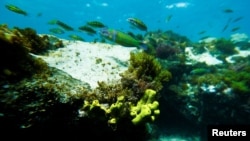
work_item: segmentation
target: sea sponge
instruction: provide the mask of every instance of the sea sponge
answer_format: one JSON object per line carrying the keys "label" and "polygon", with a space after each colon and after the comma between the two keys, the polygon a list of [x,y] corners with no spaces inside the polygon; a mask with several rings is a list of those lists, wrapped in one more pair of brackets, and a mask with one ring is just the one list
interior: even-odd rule
{"label": "sea sponge", "polygon": [[132,105],[131,104],[130,112],[130,116],[135,117],[132,119],[132,123],[135,125],[137,125],[145,122],[154,121],[157,115],[158,116],[160,114],[159,105],[158,101],[155,100],[156,93],[157,92],[151,89],[147,89],[144,94],[143,96],[138,102],[136,106]]}
{"label": "sea sponge", "polygon": [[100,104],[99,101],[100,100],[94,100],[91,102],[85,100],[84,103],[83,109],[82,110],[86,112],[88,116],[103,119],[108,120],[108,123],[111,124],[117,124],[117,121],[122,117],[122,113],[124,106],[124,96],[119,96],[118,98],[117,96],[117,101],[109,106],[104,104]]}

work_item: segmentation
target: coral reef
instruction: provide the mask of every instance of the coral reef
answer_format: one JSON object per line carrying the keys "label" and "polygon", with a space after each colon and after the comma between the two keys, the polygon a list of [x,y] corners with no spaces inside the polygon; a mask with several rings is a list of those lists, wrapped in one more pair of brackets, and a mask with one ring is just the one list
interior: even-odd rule
{"label": "coral reef", "polygon": [[187,37],[177,34],[172,31],[166,31],[164,32],[160,30],[153,32],[149,32],[145,35],[144,39],[148,46],[149,46],[149,50],[147,50],[147,53],[152,55],[156,57],[161,59],[174,60],[179,60],[184,56],[181,54],[184,54],[185,47],[192,43],[191,42]]}
{"label": "coral reef", "polygon": [[156,57],[162,59],[168,59],[172,56],[174,56],[181,51],[177,48],[166,44],[160,43],[162,44],[158,44],[156,50]]}
{"label": "coral reef", "polygon": [[[32,29],[21,29],[15,28],[11,30],[4,25],[2,25],[0,30],[1,54],[0,62],[1,70],[0,93],[0,105],[3,109],[0,118],[1,128],[19,128],[38,129],[60,128],[65,129],[78,129],[87,134],[100,135],[107,138],[112,135],[115,140],[124,139],[133,140],[129,135],[132,137],[136,134],[137,137],[142,139],[146,138],[145,125],[147,123],[154,122],[160,113],[158,99],[160,96],[160,91],[165,83],[169,81],[172,76],[170,72],[160,66],[162,65],[152,56],[144,52],[135,52],[131,54],[128,64],[121,59],[114,57],[115,61],[119,62],[128,69],[121,74],[121,78],[111,83],[99,81],[97,87],[91,88],[88,84],[73,77],[65,72],[47,64],[41,56],[41,54],[45,54],[51,50],[58,48],[57,44],[53,44],[59,40],[54,40],[53,36],[38,36],[36,32]],[[93,59],[94,64],[102,66],[110,64],[104,59],[100,57]],[[93,130],[93,125],[100,127],[99,131]],[[77,58],[80,53],[75,53]],[[45,130],[41,131],[46,134]]]}
{"label": "coral reef", "polygon": [[102,104],[96,99],[94,100],[90,103],[89,101],[85,100],[82,109],[80,109],[80,112],[82,116],[86,116],[91,117],[95,119],[97,119],[101,121],[107,121],[108,125],[114,125],[114,128],[118,122],[120,118],[123,118],[127,116],[126,113],[128,111],[123,111],[126,110],[126,102],[124,98],[124,96],[119,96],[118,98],[117,96],[117,101],[109,106],[109,104]]}
{"label": "coral reef", "polygon": [[[58,69],[49,66],[40,58],[36,56],[36,51],[26,46],[26,45],[31,44],[32,48],[37,46],[34,44],[26,42],[28,37],[16,29],[11,30],[6,27],[8,26],[1,26],[0,35],[1,47],[0,45],[1,55],[1,66],[0,97],[1,115],[0,117],[1,129],[31,129],[31,131],[38,131],[37,133],[44,138],[48,137],[48,133],[47,129],[62,129],[64,133],[73,129],[75,134],[78,130],[85,133],[86,136],[99,135],[105,138],[109,138],[112,134],[113,140],[125,139],[132,140],[126,134],[134,136],[135,132],[139,139],[145,138],[144,126],[134,127],[131,121],[130,112],[130,107],[131,103],[136,103],[141,97],[133,97],[134,91],[131,89],[125,87],[120,83],[110,85],[101,81],[96,89],[90,89],[89,85],[72,77],[68,74]],[[98,125],[100,131],[92,130],[93,125]],[[123,129],[132,129],[126,131]],[[48,38],[50,43],[51,38]]]}
{"label": "coral reef", "polygon": [[[1,86],[0,93],[0,104],[2,108],[0,121],[2,126],[1,128],[6,128],[10,129],[23,128],[40,127],[44,122],[49,123],[45,119],[53,120],[54,110],[58,110],[59,105],[62,106],[71,99],[76,99],[74,96],[75,93],[84,93],[84,90],[80,87],[87,87],[84,83],[74,79],[63,72],[53,68],[50,68],[45,61],[32,55],[29,47],[35,48],[37,47],[35,43],[43,43],[47,45],[47,41],[40,37],[31,29],[26,32],[31,34],[31,36],[23,35],[18,29],[8,29],[7,25],[1,25],[0,28],[0,77],[1,78],[0,85]],[[29,40],[30,38],[35,40]]]}
{"label": "coral reef", "polygon": [[[64,130],[63,134],[73,129],[79,129],[79,135],[74,130],[72,135],[82,137],[82,132],[87,137],[95,139],[101,135],[104,139],[119,140],[135,140],[134,135],[139,140],[145,140],[148,134],[156,124],[163,126],[172,121],[178,122],[184,119],[198,127],[203,127],[209,124],[244,124],[249,123],[250,103],[250,77],[249,56],[247,39],[244,35],[244,40],[237,41],[233,38],[229,40],[223,38],[219,39],[209,39],[193,44],[186,38],[170,31],[164,31],[148,32],[144,37],[140,35],[140,40],[145,39],[151,50],[142,51],[131,49],[130,59],[114,55],[108,49],[109,56],[105,58],[95,50],[90,50],[99,43],[84,44],[88,52],[97,54],[97,56],[88,56],[91,61],[80,58],[83,50],[72,51],[78,41],[71,44],[67,42],[69,47],[67,51],[72,53],[64,55],[60,51],[66,42],[49,35],[39,35],[31,28],[22,29],[16,28],[8,29],[7,25],[0,25],[0,32],[0,104],[1,108],[0,115],[0,129],[18,129],[22,128],[35,129],[51,129],[60,128]],[[73,62],[78,66],[85,62],[89,63],[93,72],[93,65],[102,69],[100,73],[81,73],[81,75],[91,74],[89,78],[98,77],[106,73],[109,81],[84,81],[72,75],[63,68],[72,67]],[[70,58],[75,58],[68,62],[68,66],[56,67]],[[101,44],[103,48],[110,48],[115,47],[107,44]],[[54,60],[56,56],[62,56],[63,60]],[[48,63],[51,59],[55,65]],[[90,83],[98,85],[93,88]],[[57,52],[49,52],[57,48]],[[48,60],[50,54],[55,55]],[[77,68],[73,71],[85,70]],[[120,53],[121,48],[117,48]],[[114,61],[117,65],[112,65]],[[116,79],[111,79],[114,75]],[[111,71],[115,69],[119,71]]]}
{"label": "coral reef", "polygon": [[[148,41],[157,49],[156,47],[161,45],[167,45],[171,47],[175,47],[179,45],[179,52],[172,56],[167,57],[168,55],[168,51],[164,52],[158,60],[162,66],[168,69],[174,77],[165,85],[161,91],[161,98],[159,98],[161,114],[157,122],[157,126],[170,125],[172,120],[175,124],[173,128],[175,129],[178,121],[184,119],[193,126],[197,127],[199,131],[209,124],[248,124],[250,103],[249,88],[249,53],[247,39],[245,35],[241,40],[237,41],[233,39],[229,40],[224,38],[208,38],[203,40],[198,43],[193,43],[187,42],[185,47],[181,47],[181,43],[175,43],[171,41],[167,34],[152,32]],[[169,128],[163,127],[158,131],[165,130],[170,130]],[[177,117],[171,117],[168,113],[170,112]],[[152,53],[150,53],[156,57],[156,52]],[[172,40],[177,42],[176,39]],[[153,38],[157,36],[159,38]]]}
{"label": "coral reef", "polygon": [[231,35],[231,39],[230,39],[233,43],[246,42],[248,40],[248,36],[246,34],[242,33],[236,33]]}
{"label": "coral reef", "polygon": [[[168,89],[165,89],[165,95],[163,94],[164,99],[172,106],[176,105],[176,103],[179,103],[177,107],[185,117],[200,126],[210,124],[243,124],[247,123],[249,116],[241,116],[249,112],[249,94],[249,65],[245,64],[239,64],[239,70],[237,66],[228,68],[226,64],[222,64],[224,65],[210,66],[195,65],[191,67],[197,67],[197,69],[193,68],[188,76],[183,75],[178,77],[175,75],[178,82],[173,82],[169,85]],[[217,110],[216,114],[213,113]]]}
{"label": "coral reef", "polygon": [[[115,127],[121,119],[130,119],[132,115],[132,123],[136,124],[141,124],[155,120],[155,116],[159,114],[158,104],[157,100],[159,96],[156,93],[161,90],[163,82],[167,82],[171,77],[171,73],[166,70],[162,70],[161,66],[152,56],[142,52],[136,53],[131,53],[130,63],[127,71],[122,74],[121,82],[113,85],[108,85],[103,82],[99,82],[99,86],[94,90],[92,94],[85,96],[85,102],[82,109],[81,108],[81,113],[84,113],[83,116],[87,115],[98,119],[102,116],[102,120],[107,120],[108,124],[113,124]],[[146,120],[149,116],[152,120]],[[148,115],[144,115],[148,113],[147,112],[151,113]],[[145,111],[145,108],[149,110]]]}

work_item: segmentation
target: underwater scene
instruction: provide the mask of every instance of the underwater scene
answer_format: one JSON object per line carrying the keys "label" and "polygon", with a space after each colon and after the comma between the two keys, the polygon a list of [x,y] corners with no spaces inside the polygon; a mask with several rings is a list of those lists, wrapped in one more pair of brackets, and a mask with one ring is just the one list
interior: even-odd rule
{"label": "underwater scene", "polygon": [[31,1],[19,0],[0,0],[0,127],[2,131],[12,132],[28,140],[33,135],[40,139],[48,139],[52,137],[73,140],[145,141],[208,141],[208,126],[250,126],[250,19],[249,12],[250,2],[246,0],[211,0],[207,1],[195,0],[129,0],[125,1],[113,0],[35,0]]}

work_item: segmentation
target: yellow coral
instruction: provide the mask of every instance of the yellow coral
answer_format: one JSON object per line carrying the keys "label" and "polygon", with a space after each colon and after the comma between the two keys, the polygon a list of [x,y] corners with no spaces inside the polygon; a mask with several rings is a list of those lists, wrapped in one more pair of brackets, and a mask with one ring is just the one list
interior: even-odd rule
{"label": "yellow coral", "polygon": [[[132,122],[135,126],[141,123],[150,121],[154,121],[156,118],[160,113],[159,106],[159,102],[155,100],[156,93],[157,92],[151,89],[147,89],[141,99],[138,101],[136,105],[134,105],[130,103],[130,116],[132,116],[133,117]],[[124,116],[123,113],[124,109],[126,109],[125,98],[124,96],[119,96],[118,98],[117,96],[117,101],[109,106],[105,106],[102,104],[100,104],[98,100],[94,100],[91,102],[85,101],[83,107],[90,115],[91,113],[97,116],[104,116],[108,118],[108,124],[117,124],[117,123],[122,116]]]}
{"label": "yellow coral", "polygon": [[138,102],[136,106],[132,105],[130,109],[130,115],[133,117],[132,122],[133,124],[137,125],[145,121],[154,121],[156,116],[160,114],[160,110],[158,109],[159,105],[158,101],[155,101],[156,91],[155,91],[151,89],[147,89],[144,94],[143,96]]}
{"label": "yellow coral", "polygon": [[102,104],[100,104],[98,100],[93,100],[92,103],[88,102],[89,101],[84,101],[84,104],[83,109],[87,111],[89,113],[95,114],[96,116],[97,112],[102,113],[103,114],[99,116],[103,116],[105,115],[109,118],[108,123],[111,124],[116,124],[120,117],[120,113],[121,109],[122,108],[124,104],[123,105],[124,100],[124,96],[119,96],[117,99],[116,103],[111,104],[111,106],[107,107],[109,106],[105,106]]}
{"label": "yellow coral", "polygon": [[116,124],[117,123],[117,119],[115,118],[110,118],[112,119],[108,120],[108,123],[111,124]]}

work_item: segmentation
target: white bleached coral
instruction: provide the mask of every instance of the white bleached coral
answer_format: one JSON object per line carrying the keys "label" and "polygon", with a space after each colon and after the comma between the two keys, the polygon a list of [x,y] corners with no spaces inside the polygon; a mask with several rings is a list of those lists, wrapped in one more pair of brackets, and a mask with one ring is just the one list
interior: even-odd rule
{"label": "white bleached coral", "polygon": [[246,41],[248,40],[248,36],[246,34],[242,33],[236,33],[231,35],[231,39],[230,40],[234,43],[236,43]]}
{"label": "white bleached coral", "polygon": [[57,68],[69,74],[74,78],[80,80],[89,84],[92,89],[98,86],[98,81],[102,81],[110,83],[117,81],[121,78],[119,74],[127,69],[127,64],[130,57],[130,51],[139,51],[134,47],[124,47],[117,45],[113,45],[101,43],[90,43],[78,41],[74,42],[70,42],[64,41],[68,46],[55,50],[51,51],[45,56],[38,56],[47,62],[49,66]]}
{"label": "white bleached coral", "polygon": [[185,51],[187,58],[187,63],[185,64],[193,64],[199,62],[203,62],[207,64],[208,65],[215,65],[223,63],[221,62],[223,61],[219,60],[215,57],[211,55],[208,51],[201,54],[194,54],[193,51],[193,47],[187,47],[186,46]]}

